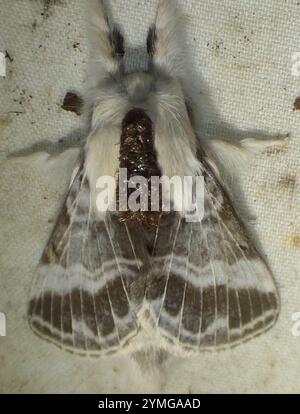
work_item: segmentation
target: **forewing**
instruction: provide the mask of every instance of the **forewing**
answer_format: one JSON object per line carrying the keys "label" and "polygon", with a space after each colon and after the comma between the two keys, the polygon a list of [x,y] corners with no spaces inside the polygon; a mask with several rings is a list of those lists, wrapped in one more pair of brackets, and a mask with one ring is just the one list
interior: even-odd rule
{"label": "forewing", "polygon": [[245,228],[238,218],[224,190],[207,166],[205,177],[205,216],[201,222],[187,222],[177,213],[173,213],[158,227],[156,240],[153,252],[153,263],[152,270],[148,278],[146,294],[147,312],[148,321],[172,344],[191,350],[202,350],[226,347],[237,344],[258,335],[272,326],[277,319],[279,308],[279,301],[272,275],[270,271],[248,237]]}
{"label": "forewing", "polygon": [[29,308],[29,324],[36,333],[63,348],[80,353],[94,355],[108,354],[123,348],[131,337],[135,335],[139,329],[134,309],[139,300],[136,285],[141,268],[141,261],[134,247],[130,233],[125,224],[119,222],[118,218],[107,212],[104,220],[98,220],[91,204],[89,184],[85,171],[83,157],[75,170],[74,177],[54,230],[46,247],[39,265]]}

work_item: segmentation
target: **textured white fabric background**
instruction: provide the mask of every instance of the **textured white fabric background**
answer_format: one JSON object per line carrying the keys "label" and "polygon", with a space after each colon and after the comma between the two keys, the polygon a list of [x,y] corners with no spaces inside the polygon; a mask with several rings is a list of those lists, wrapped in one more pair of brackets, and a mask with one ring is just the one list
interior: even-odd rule
{"label": "textured white fabric background", "polygon": [[[282,309],[278,323],[270,332],[238,348],[217,353],[202,353],[190,359],[170,358],[162,371],[160,381],[153,382],[134,374],[131,360],[125,357],[108,360],[87,360],[70,355],[41,340],[32,334],[26,322],[26,305],[35,267],[53,225],[60,199],[69,178],[75,151],[49,161],[40,154],[28,159],[6,160],[6,155],[45,141],[55,142],[66,136],[75,140],[86,133],[87,120],[60,108],[66,90],[83,91],[87,58],[87,48],[83,15],[84,0],[0,0],[0,51],[8,51],[14,61],[7,60],[7,77],[0,80],[0,155],[2,160],[0,177],[1,201],[0,224],[0,310],[7,316],[7,337],[0,337],[0,392],[96,392],[221,392],[300,392],[300,338],[292,335],[292,314],[300,311],[300,144],[300,112],[293,111],[293,102],[300,93],[300,77],[292,76],[292,55],[300,50],[299,37],[300,2],[296,0],[182,0],[178,2],[186,15],[186,74],[187,86],[198,109],[196,115],[201,121],[203,135],[223,133],[238,137],[256,134],[250,130],[260,130],[267,134],[291,132],[289,144],[280,150],[267,151],[254,159],[247,171],[242,167],[232,181],[237,206],[255,216],[256,220],[250,231],[270,263],[280,290]],[[155,13],[157,0],[110,0],[111,10],[115,20],[123,26],[131,46],[142,45]]]}

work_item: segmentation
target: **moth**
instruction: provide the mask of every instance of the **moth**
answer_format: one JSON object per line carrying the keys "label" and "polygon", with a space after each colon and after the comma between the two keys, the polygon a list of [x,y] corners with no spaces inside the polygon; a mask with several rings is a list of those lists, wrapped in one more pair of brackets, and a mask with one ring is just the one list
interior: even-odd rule
{"label": "moth", "polygon": [[[149,30],[147,42],[149,65],[147,70],[128,73],[124,68],[124,41],[121,32],[109,24],[102,1],[91,2],[91,71],[88,98],[92,108],[91,131],[81,152],[56,224],[40,261],[29,306],[29,323],[34,332],[64,349],[83,355],[99,356],[156,346],[175,354],[186,354],[194,352],[227,348],[239,344],[268,330],[276,321],[279,311],[279,299],[276,287],[270,270],[248,236],[244,225],[238,216],[209,155],[197,138],[187,106],[187,100],[180,79],[177,55],[179,47],[177,29],[179,17],[174,1],[160,0],[155,23]],[[128,167],[129,176],[141,175],[149,179],[152,175],[204,177],[204,216],[200,222],[187,222],[183,213],[175,210],[146,216],[142,211],[124,213],[110,210],[100,212],[97,208],[97,178],[104,176],[118,177],[119,167]]]}

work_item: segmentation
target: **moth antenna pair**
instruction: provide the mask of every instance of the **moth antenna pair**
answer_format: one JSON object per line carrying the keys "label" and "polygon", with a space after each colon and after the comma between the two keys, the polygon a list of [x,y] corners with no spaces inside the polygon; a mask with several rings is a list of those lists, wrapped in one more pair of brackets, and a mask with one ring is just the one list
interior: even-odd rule
{"label": "moth antenna pair", "polygon": [[[110,24],[103,0],[90,0],[91,6],[89,10],[89,36],[94,74],[99,81],[104,78],[109,77],[114,77],[123,73],[123,58],[126,52],[125,46],[124,37],[120,29],[116,26]],[[156,71],[171,76],[177,76],[179,67],[178,62],[179,43],[177,33],[177,29],[179,18],[176,2],[168,0],[160,0],[158,6],[155,23],[149,28],[146,45],[149,56],[149,70]]]}

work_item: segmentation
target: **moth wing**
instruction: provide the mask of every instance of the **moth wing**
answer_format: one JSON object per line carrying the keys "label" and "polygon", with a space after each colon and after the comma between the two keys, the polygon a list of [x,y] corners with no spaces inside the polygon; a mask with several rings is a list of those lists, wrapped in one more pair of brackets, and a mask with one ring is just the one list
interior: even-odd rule
{"label": "moth wing", "polygon": [[74,352],[93,355],[100,355],[114,352],[124,347],[131,337],[135,336],[138,330],[138,325],[134,308],[138,296],[135,284],[141,269],[141,260],[137,257],[130,234],[125,224],[119,222],[118,218],[107,212],[104,220],[98,220],[91,205],[89,184],[83,157],[75,169],[68,193],[53,232],[43,254],[37,270],[37,275],[29,305],[29,323],[35,333],[61,347]]}
{"label": "moth wing", "polygon": [[146,293],[147,322],[159,332],[170,344],[189,350],[206,350],[233,346],[249,339],[269,329],[276,321],[279,310],[279,300],[272,274],[248,237],[245,228],[239,220],[229,198],[207,165],[205,180],[205,214],[202,222],[187,222],[179,213],[171,213],[164,224],[158,226],[153,255],[152,270],[148,278]]}

